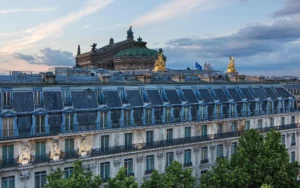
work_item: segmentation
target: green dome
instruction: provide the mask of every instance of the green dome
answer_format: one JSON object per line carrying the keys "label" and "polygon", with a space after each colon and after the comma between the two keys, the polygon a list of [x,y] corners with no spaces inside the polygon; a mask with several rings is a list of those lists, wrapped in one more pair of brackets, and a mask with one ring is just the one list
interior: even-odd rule
{"label": "green dome", "polygon": [[118,52],[115,56],[116,57],[122,57],[126,56],[137,57],[148,57],[157,58],[158,56],[158,51],[152,49],[136,47],[132,47],[132,48],[125,49]]}

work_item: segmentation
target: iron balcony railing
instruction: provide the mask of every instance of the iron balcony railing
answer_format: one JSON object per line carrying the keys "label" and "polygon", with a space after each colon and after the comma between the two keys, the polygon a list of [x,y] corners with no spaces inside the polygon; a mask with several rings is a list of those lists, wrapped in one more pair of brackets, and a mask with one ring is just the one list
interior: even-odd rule
{"label": "iron balcony railing", "polygon": [[[185,144],[198,142],[214,140],[227,138],[234,137],[238,137],[242,135],[243,133],[247,131],[248,130],[240,130],[242,131],[227,132],[215,134],[211,134],[200,136],[196,136],[172,139],[163,140],[144,143],[139,143],[128,145],[117,146],[113,146],[105,148],[100,148],[92,149],[91,151],[91,155],[93,156],[106,155],[110,154],[126,152],[142,150],[147,149],[157,148],[171,146]],[[255,129],[257,130],[261,133],[265,133],[272,129],[277,130],[285,130],[289,129],[300,128],[300,124],[286,124],[288,125],[284,125],[272,127],[267,127]]]}
{"label": "iron balcony railing", "polygon": [[209,163],[209,159],[204,159],[199,162],[202,164],[204,164]]}
{"label": "iron balcony railing", "polygon": [[70,151],[62,152],[63,158],[63,159],[67,160],[65,159],[69,159],[78,158],[79,157],[78,152],[77,150],[72,150],[74,151]]}
{"label": "iron balcony railing", "polygon": [[193,165],[192,162],[187,162],[182,165],[185,167],[189,167]]}
{"label": "iron balcony railing", "polygon": [[[85,124],[75,124],[71,126],[71,128],[65,126],[63,130],[62,127],[67,125],[55,125],[45,126],[44,131],[33,131],[32,129],[21,131],[17,129],[0,130],[0,140],[8,140],[20,138],[25,138],[47,136],[56,135],[60,133],[76,132],[81,131],[87,131],[107,129],[111,124],[112,128],[119,128],[123,124],[124,128],[124,122],[118,121],[113,122],[109,121],[105,122],[101,121],[91,125],[89,124],[83,125]],[[242,111],[239,113],[232,114],[224,113],[202,114],[190,117],[190,118],[181,122],[181,118],[173,118],[172,122],[165,122],[163,118],[153,118],[153,121],[151,122],[144,121],[144,119],[134,120],[130,120],[130,126],[144,126],[152,124],[156,124],[179,123],[192,121],[197,122],[218,120],[219,119],[233,118],[244,117],[248,117],[260,115],[272,114],[276,114],[286,112],[295,112],[298,110],[295,108],[284,108],[280,109],[276,109],[271,112],[261,111],[263,110],[250,112],[251,111]]]}
{"label": "iron balcony railing", "polygon": [[45,154],[41,155],[37,155],[33,156],[33,164],[42,163],[50,162],[50,155],[48,154]]}
{"label": "iron balcony railing", "polygon": [[0,169],[3,168],[8,168],[18,166],[18,163],[16,158],[9,158],[11,159],[6,159],[0,160]]}
{"label": "iron balcony railing", "polygon": [[155,170],[145,170],[145,174],[150,174]]}

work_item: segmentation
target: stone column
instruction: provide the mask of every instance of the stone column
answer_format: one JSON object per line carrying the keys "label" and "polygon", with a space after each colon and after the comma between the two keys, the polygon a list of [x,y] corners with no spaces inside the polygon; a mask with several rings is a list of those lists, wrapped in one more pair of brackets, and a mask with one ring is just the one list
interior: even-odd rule
{"label": "stone column", "polygon": [[200,157],[199,156],[200,146],[195,146],[194,148],[194,152],[195,156],[194,165],[193,165],[195,168],[194,167],[195,171],[196,183],[196,187],[199,187],[199,182],[200,184],[199,180],[200,176],[199,169],[199,161]]}
{"label": "stone column", "polygon": [[291,147],[290,143],[290,139],[291,133],[288,132],[286,135],[286,144],[287,144],[286,148],[290,148]]}
{"label": "stone column", "polygon": [[164,173],[164,165],[165,167],[164,163],[164,159],[163,161],[164,157],[163,159],[164,154],[163,153],[159,153],[157,154],[158,164],[159,168],[158,169],[159,173]]}
{"label": "stone column", "polygon": [[137,181],[140,187],[143,181],[144,169],[143,161],[144,157],[142,156],[137,156],[136,159],[137,164],[136,167],[136,172],[135,177],[137,177]]}
{"label": "stone column", "polygon": [[214,151],[216,147],[217,146],[211,145],[210,148],[211,153],[211,157],[210,161],[211,159],[211,164],[214,165],[215,161],[215,156]]}
{"label": "stone column", "polygon": [[230,144],[231,144],[229,140],[226,140],[225,143],[226,152],[226,156],[229,161],[230,157],[230,151],[229,153],[230,149]]}
{"label": "stone column", "polygon": [[27,188],[27,184],[30,177],[30,175],[28,171],[26,170],[23,171],[22,169],[20,176],[20,179],[22,183],[22,187],[25,188]]}
{"label": "stone column", "polygon": [[177,161],[183,164],[185,162],[183,161],[181,155],[182,157],[183,150],[180,150],[176,151],[176,153]]}

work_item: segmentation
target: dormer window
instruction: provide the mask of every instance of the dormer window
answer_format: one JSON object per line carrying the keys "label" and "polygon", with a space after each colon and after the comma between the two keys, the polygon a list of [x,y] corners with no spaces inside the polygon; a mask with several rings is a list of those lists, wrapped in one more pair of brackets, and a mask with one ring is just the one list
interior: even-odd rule
{"label": "dormer window", "polygon": [[71,95],[69,90],[64,90],[63,92],[63,96],[64,104],[66,105],[70,105],[71,103]]}
{"label": "dormer window", "polygon": [[3,94],[3,105],[6,106],[11,106],[11,92],[9,91],[4,91]]}
{"label": "dormer window", "polygon": [[3,128],[2,132],[2,136],[5,137],[13,136],[13,119],[12,117],[8,117],[6,118],[2,118],[2,128]]}
{"label": "dormer window", "polygon": [[44,115],[40,115],[35,117],[36,119],[36,133],[38,134],[45,133],[45,117]]}
{"label": "dormer window", "polygon": [[124,126],[130,126],[131,124],[131,117],[130,119],[131,114],[130,110],[124,110]]}
{"label": "dormer window", "polygon": [[42,100],[42,91],[34,91],[34,104],[37,105],[41,105],[41,100],[42,102],[41,98]]}
{"label": "dormer window", "polygon": [[74,114],[65,114],[65,131],[73,131],[74,125]]}
{"label": "dormer window", "polygon": [[183,107],[182,119],[183,121],[187,121],[189,116],[189,108],[187,107]]}
{"label": "dormer window", "polygon": [[171,108],[165,108],[165,114],[166,122],[171,122]]}

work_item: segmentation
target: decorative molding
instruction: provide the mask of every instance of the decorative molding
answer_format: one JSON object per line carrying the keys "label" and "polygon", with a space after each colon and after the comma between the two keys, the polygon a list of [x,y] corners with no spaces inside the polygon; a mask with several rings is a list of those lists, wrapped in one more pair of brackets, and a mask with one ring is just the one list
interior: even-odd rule
{"label": "decorative molding", "polygon": [[287,138],[288,137],[292,134],[288,132],[287,134]]}
{"label": "decorative molding", "polygon": [[136,157],[136,159],[137,163],[141,163],[143,161],[144,157],[142,156],[138,157]]}
{"label": "decorative molding", "polygon": [[230,146],[231,142],[228,140],[225,141],[225,146],[228,147]]}
{"label": "decorative molding", "polygon": [[300,134],[300,130],[298,130],[296,134],[297,134],[298,137]]}
{"label": "decorative molding", "polygon": [[161,153],[157,154],[158,161],[159,160],[161,160],[163,158],[164,154],[162,153]]}
{"label": "decorative molding", "polygon": [[114,160],[113,163],[115,167],[119,167],[121,163],[121,161],[119,160]]}
{"label": "decorative molding", "polygon": [[176,155],[181,155],[183,152],[183,150],[178,150],[177,152],[176,150]]}
{"label": "decorative molding", "polygon": [[210,148],[210,150],[215,151],[213,150],[217,147],[215,145],[211,145]]}
{"label": "decorative molding", "polygon": [[194,152],[199,152],[200,150],[200,146],[194,146]]}

